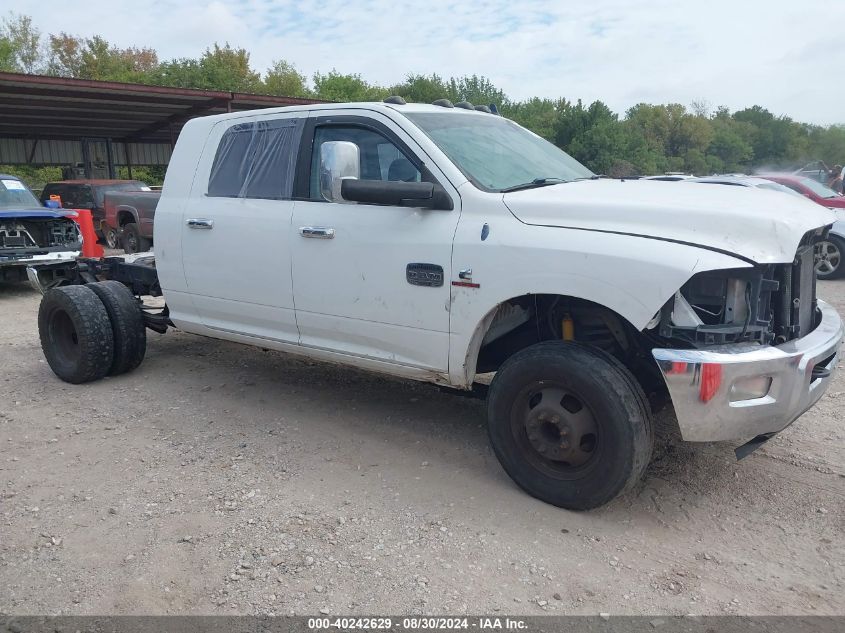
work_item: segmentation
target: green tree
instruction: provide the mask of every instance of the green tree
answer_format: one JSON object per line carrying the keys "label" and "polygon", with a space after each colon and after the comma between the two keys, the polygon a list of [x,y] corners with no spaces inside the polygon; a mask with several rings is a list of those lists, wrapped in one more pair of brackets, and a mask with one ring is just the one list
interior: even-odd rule
{"label": "green tree", "polygon": [[646,150],[662,156],[666,154],[671,127],[671,120],[666,107],[641,103],[634,106],[627,111],[625,117],[625,125],[634,136],[638,137]]}
{"label": "green tree", "polygon": [[222,46],[216,43],[212,47],[207,49],[199,59],[187,58],[174,59],[159,63],[149,70],[143,73],[140,81],[154,85],[162,85],[176,87],[252,93],[265,92],[263,83],[259,74],[250,67],[249,54],[245,49],[232,47],[227,43]]}
{"label": "green tree", "polygon": [[68,77],[80,77],[82,65],[81,57],[83,44],[82,40],[64,32],[49,35],[49,52],[48,72],[53,75]]}
{"label": "green tree", "polygon": [[566,102],[562,100],[556,101],[534,97],[523,102],[510,103],[504,110],[503,114],[547,140],[554,141],[555,137],[556,124],[560,107]]}
{"label": "green tree", "polygon": [[713,136],[708,149],[708,156],[716,159],[708,162],[708,172],[743,172],[749,170],[753,155],[753,147],[742,132],[742,124],[730,118],[717,118],[712,119]]}
{"label": "green tree", "polygon": [[301,97],[306,97],[310,95],[310,91],[307,86],[307,78],[297,70],[295,66],[284,60],[279,60],[274,62],[270,68],[266,72],[261,89],[262,93],[280,96]]}
{"label": "green tree", "polygon": [[16,70],[14,49],[12,43],[5,36],[0,36],[0,71],[5,72],[13,72]]}
{"label": "green tree", "polygon": [[198,59],[180,58],[162,62],[153,70],[147,74],[146,79],[143,83],[165,86],[185,88],[205,88],[206,84]]}
{"label": "green tree", "polygon": [[695,150],[703,155],[712,140],[712,130],[708,119],[702,116],[692,114],[687,112],[685,106],[678,104],[668,104],[665,108],[669,116],[670,125],[667,150],[668,155],[684,157],[691,151]]}
{"label": "green tree", "polygon": [[65,33],[49,36],[50,58],[48,69],[51,74],[77,78],[109,81],[150,83],[158,66],[157,53],[152,49],[131,47],[123,49],[116,47],[100,36],[89,38],[81,38]]}
{"label": "green tree", "polygon": [[448,91],[453,101],[467,101],[475,105],[487,105],[494,104],[499,109],[507,108],[508,100],[503,91],[495,86],[487,77],[475,75],[449,79],[448,85]]}
{"label": "green tree", "polygon": [[388,96],[388,89],[368,83],[357,74],[342,74],[334,69],[325,74],[315,73],[313,77],[314,87],[314,93],[317,98],[329,101],[344,102],[373,101],[379,101]]}
{"label": "green tree", "polygon": [[233,48],[227,43],[222,47],[216,43],[211,48],[207,49],[199,61],[202,85],[196,87],[237,92],[254,93],[259,91],[261,84],[260,75],[251,68],[249,61],[250,57],[248,52],[242,48]]}
{"label": "green tree", "polygon": [[608,174],[630,168],[622,163],[625,159],[628,141],[624,128],[620,123],[617,115],[610,110],[607,105],[600,101],[593,102],[590,106],[585,108],[580,100],[575,104],[561,101],[555,128],[555,143],[565,149],[575,158],[597,173]]}
{"label": "green tree", "polygon": [[0,25],[0,68],[13,72],[30,73],[38,73],[44,70],[44,57],[41,42],[41,34],[38,28],[33,25],[31,17],[10,12]]}
{"label": "green tree", "polygon": [[409,74],[403,83],[392,86],[389,90],[391,94],[403,97],[406,101],[418,103],[429,103],[442,98],[453,100],[460,100],[458,94],[450,92],[449,82],[444,81],[438,74],[426,75],[419,75]]}
{"label": "green tree", "polygon": [[837,125],[825,128],[820,126],[810,126],[807,135],[808,149],[805,158],[813,158],[822,160],[828,165],[845,164],[845,125]]}

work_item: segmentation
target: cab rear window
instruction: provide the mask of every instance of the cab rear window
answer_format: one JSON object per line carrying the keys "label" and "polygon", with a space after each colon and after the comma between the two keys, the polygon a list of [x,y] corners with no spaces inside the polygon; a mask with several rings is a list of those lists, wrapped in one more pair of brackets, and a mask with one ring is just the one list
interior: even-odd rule
{"label": "cab rear window", "polygon": [[304,125],[304,118],[261,121],[234,125],[224,133],[218,146],[210,173],[207,196],[220,197],[272,199],[289,199],[292,195],[297,150]]}

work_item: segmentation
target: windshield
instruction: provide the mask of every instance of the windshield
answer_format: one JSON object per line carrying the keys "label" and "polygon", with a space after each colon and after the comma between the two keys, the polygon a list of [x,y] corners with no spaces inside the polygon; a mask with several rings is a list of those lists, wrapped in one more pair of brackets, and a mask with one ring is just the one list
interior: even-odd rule
{"label": "windshield", "polygon": [[801,194],[785,186],[778,183],[772,182],[765,183],[756,185],[757,188],[765,189],[787,193],[794,195],[794,196],[803,197]]}
{"label": "windshield", "polygon": [[0,210],[9,210],[41,208],[41,204],[27,187],[20,181],[16,179],[0,177]]}
{"label": "windshield", "polygon": [[802,185],[809,189],[818,196],[824,199],[829,199],[839,197],[839,194],[833,190],[819,182],[805,177],[800,179]]}
{"label": "windshield", "polygon": [[568,181],[593,177],[592,172],[554,145],[505,118],[492,115],[475,115],[467,112],[447,112],[440,113],[407,113],[407,117],[421,129],[450,159],[475,186],[487,191],[500,191],[535,181]]}
{"label": "windshield", "polygon": [[97,202],[99,206],[104,206],[104,195],[109,192],[132,191],[150,191],[151,189],[144,183],[140,181],[131,181],[127,182],[122,182],[112,183],[105,185],[99,185],[95,187]]}

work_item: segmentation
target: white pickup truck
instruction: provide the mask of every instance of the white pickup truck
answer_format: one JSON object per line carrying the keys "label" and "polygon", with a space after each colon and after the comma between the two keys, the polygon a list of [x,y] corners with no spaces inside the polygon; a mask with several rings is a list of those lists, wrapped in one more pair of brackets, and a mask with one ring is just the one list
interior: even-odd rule
{"label": "white pickup truck", "polygon": [[[564,152],[511,121],[465,103],[409,104],[393,97],[388,102],[302,106],[198,118],[185,125],[173,154],[155,219],[155,261],[80,260],[74,269],[42,267],[30,274],[46,291],[38,314],[42,346],[51,367],[65,381],[82,382],[131,370],[143,359],[145,325],[160,332],[171,326],[193,333],[297,354],[471,391],[479,374],[495,374],[487,391],[489,438],[503,467],[518,485],[539,499],[570,509],[589,509],[608,502],[638,481],[649,461],[653,445],[652,407],[670,397],[683,439],[690,441],[742,440],[739,457],[791,424],[823,395],[836,365],[844,328],[836,311],[816,297],[813,249],[834,221],[833,213],[776,192],[740,187],[677,187],[658,182],[599,178]],[[138,296],[163,294],[167,309],[156,314],[140,304]]]}

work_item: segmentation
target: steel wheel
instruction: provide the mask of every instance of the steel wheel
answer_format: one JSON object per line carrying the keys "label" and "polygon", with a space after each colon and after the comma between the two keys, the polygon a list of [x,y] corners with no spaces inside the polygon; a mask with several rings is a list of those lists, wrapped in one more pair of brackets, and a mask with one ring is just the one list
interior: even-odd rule
{"label": "steel wheel", "polygon": [[576,395],[558,384],[542,382],[534,384],[522,390],[513,406],[511,422],[512,433],[525,458],[536,468],[555,478],[566,479],[578,474],[594,460],[599,452],[599,438],[598,425],[590,408]]}
{"label": "steel wheel", "polygon": [[815,269],[818,277],[825,278],[834,276],[837,272],[841,264],[842,253],[838,244],[833,241],[823,241],[816,244],[815,249]]}
{"label": "steel wheel", "polygon": [[501,365],[490,387],[488,395],[488,432],[494,452],[507,473],[520,487],[539,499],[567,509],[582,510],[600,506],[631,487],[641,477],[650,458],[653,441],[651,416],[645,395],[633,376],[618,360],[602,351],[582,344],[559,341],[545,341],[516,352]]}
{"label": "steel wheel", "polygon": [[134,233],[130,233],[126,235],[124,242],[124,248],[130,253],[134,253],[138,252],[138,245],[137,238]]}
{"label": "steel wheel", "polygon": [[78,363],[81,356],[81,349],[79,343],[79,335],[71,318],[65,310],[56,310],[51,313],[47,323],[47,335],[54,345],[55,353],[59,361],[63,363]]}
{"label": "steel wheel", "polygon": [[116,249],[120,247],[120,236],[118,230],[112,227],[107,227],[104,235],[105,239],[106,245],[109,249]]}

